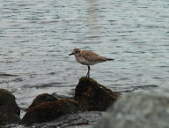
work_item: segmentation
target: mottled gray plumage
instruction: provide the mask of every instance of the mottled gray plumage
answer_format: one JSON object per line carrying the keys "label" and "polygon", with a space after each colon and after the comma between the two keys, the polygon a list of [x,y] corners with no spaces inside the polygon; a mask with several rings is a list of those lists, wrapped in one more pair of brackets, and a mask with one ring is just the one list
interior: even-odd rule
{"label": "mottled gray plumage", "polygon": [[103,62],[113,60],[115,60],[110,58],[104,57],[99,55],[94,52],[87,50],[83,50],[76,48],[72,50],[74,51],[70,54],[68,55],[74,55],[77,61],[78,62],[84,65],[87,65],[88,67],[87,77],[89,77],[90,73],[90,65],[92,65]]}

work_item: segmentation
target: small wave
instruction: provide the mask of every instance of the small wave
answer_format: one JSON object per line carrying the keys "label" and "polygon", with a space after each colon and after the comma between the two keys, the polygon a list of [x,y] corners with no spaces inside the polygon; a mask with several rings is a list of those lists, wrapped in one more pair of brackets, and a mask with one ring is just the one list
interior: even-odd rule
{"label": "small wave", "polygon": [[[33,85],[25,85],[22,87],[27,88],[38,88],[36,89],[42,88],[55,87],[58,85],[60,85],[63,84],[58,82],[55,82],[51,83],[46,83]],[[61,86],[59,86],[59,87],[60,87]]]}
{"label": "small wave", "polygon": [[154,88],[157,88],[158,86],[159,85],[150,84],[150,85],[136,86],[129,87],[131,88],[125,91],[126,92],[132,92],[138,90],[146,90]]}
{"label": "small wave", "polygon": [[19,75],[14,74],[2,73],[1,71],[0,76],[1,77],[15,77]]}
{"label": "small wave", "polygon": [[152,84],[148,85],[136,86],[129,86],[129,85],[126,87],[118,87],[120,86],[119,84],[117,88],[117,85],[112,87],[110,87],[114,90],[118,90],[116,91],[123,93],[133,92],[139,90],[148,90],[153,88],[157,88],[159,86],[157,85]]}

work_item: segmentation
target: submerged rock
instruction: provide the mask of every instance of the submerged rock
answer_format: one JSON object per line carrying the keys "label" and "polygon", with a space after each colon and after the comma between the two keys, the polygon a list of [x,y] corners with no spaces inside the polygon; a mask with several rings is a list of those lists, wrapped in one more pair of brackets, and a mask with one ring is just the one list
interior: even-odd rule
{"label": "submerged rock", "polygon": [[20,120],[20,116],[19,118],[20,112],[20,110],[17,104],[16,105],[15,97],[12,93],[7,90],[3,89],[0,89],[0,125],[8,124],[13,123],[18,123]]}
{"label": "submerged rock", "polygon": [[156,93],[133,93],[122,96],[116,103],[115,103],[113,107],[112,106],[104,117],[95,127],[96,128],[143,128],[169,128],[169,97],[163,95],[159,95]]}
{"label": "submerged rock", "polygon": [[78,112],[79,108],[79,104],[74,100],[70,99],[62,99],[55,101],[51,102],[47,102],[43,103],[40,104],[30,108],[23,118],[22,121],[23,124],[29,125],[33,123],[40,123],[53,120],[61,116],[72,113]]}
{"label": "submerged rock", "polygon": [[47,102],[51,102],[59,100],[58,99],[52,95],[51,95],[47,93],[43,93],[43,94],[38,95],[33,101],[31,105],[30,105],[28,109],[30,109],[30,108],[42,103]]}
{"label": "submerged rock", "polygon": [[121,94],[117,92],[113,92],[109,89],[98,83],[94,80],[90,78],[82,77],[79,81],[79,82],[75,90],[75,101],[76,99],[84,110],[95,111],[103,111],[105,110],[111,105],[115,102],[120,95]]}

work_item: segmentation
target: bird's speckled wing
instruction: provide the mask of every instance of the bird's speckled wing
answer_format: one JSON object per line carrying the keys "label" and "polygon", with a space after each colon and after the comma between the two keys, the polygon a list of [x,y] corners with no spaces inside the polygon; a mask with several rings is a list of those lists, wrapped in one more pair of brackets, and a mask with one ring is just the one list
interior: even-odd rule
{"label": "bird's speckled wing", "polygon": [[82,50],[81,53],[82,56],[87,60],[91,62],[93,61],[98,62],[106,61],[107,59],[107,58],[100,56],[97,54],[91,51],[86,50]]}

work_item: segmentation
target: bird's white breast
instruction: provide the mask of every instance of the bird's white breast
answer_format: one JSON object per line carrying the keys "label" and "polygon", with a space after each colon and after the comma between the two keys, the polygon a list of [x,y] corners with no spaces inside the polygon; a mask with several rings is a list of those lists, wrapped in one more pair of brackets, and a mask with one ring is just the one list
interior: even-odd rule
{"label": "bird's white breast", "polygon": [[75,57],[77,61],[78,62],[84,65],[91,65],[96,64],[92,62],[87,60],[82,56],[75,56]]}

